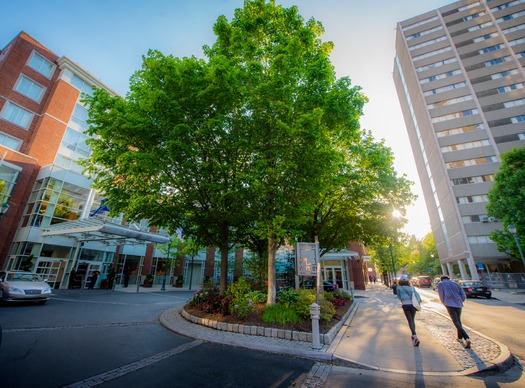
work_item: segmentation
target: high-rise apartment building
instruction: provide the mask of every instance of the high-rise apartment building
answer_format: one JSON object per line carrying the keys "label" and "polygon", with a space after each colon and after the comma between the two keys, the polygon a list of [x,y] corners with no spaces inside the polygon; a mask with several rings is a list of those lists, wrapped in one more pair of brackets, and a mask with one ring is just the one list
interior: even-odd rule
{"label": "high-rise apartment building", "polygon": [[506,254],[499,252],[489,237],[491,230],[503,227],[499,220],[487,217],[486,206],[488,201],[487,194],[492,185],[500,164],[502,153],[525,145],[525,0],[463,0],[398,23],[397,28],[394,79],[419,175],[443,272],[450,274],[454,272],[453,265],[457,264],[462,278],[478,279],[478,268],[501,271],[508,265],[519,266],[519,262],[510,262]]}

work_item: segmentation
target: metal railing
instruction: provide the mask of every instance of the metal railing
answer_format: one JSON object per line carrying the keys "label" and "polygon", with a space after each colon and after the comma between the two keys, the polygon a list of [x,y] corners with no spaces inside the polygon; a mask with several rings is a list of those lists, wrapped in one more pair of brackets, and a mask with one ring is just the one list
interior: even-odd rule
{"label": "metal railing", "polygon": [[525,290],[525,273],[495,273],[493,272],[489,274],[483,272],[481,281],[488,286],[494,289],[508,289]]}

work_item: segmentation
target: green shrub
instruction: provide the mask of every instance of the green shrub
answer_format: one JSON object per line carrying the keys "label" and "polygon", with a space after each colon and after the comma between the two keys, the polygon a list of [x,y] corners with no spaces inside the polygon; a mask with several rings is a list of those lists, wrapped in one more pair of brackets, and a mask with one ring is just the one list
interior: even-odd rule
{"label": "green shrub", "polygon": [[277,291],[276,296],[276,302],[284,305],[288,307],[294,304],[298,300],[299,296],[299,295],[295,290],[291,289],[286,289],[288,290],[281,290]]}
{"label": "green shrub", "polygon": [[245,280],[245,279],[241,277],[236,281],[230,284],[226,292],[226,295],[231,295],[234,299],[238,299],[242,298],[248,293],[252,291],[250,283]]}
{"label": "green shrub", "polygon": [[245,296],[255,304],[267,302],[267,294],[263,292],[259,291],[254,291],[247,293]]}
{"label": "green shrub", "polygon": [[323,295],[326,300],[332,302],[336,299],[335,292],[325,292]]}
{"label": "green shrub", "polygon": [[298,293],[298,297],[293,306],[294,309],[297,313],[302,319],[310,319],[310,305],[315,302],[315,291],[310,289],[300,289]]}
{"label": "green shrub", "polygon": [[295,324],[300,323],[301,319],[297,313],[294,308],[286,306],[282,304],[274,304],[266,306],[263,312],[262,317],[263,322],[274,324],[278,324],[283,326],[289,324]]}
{"label": "green shrub", "polygon": [[252,313],[255,309],[252,301],[245,297],[238,298],[232,298],[230,305],[230,312],[237,317],[242,320],[246,318],[250,313]]}
{"label": "green shrub", "polygon": [[[300,289],[297,301],[293,305],[294,309],[297,313],[302,319],[310,319],[310,305],[315,302],[316,298],[315,290],[307,289]],[[319,295],[320,317],[321,321],[329,322],[332,318],[335,313],[335,308],[332,303],[325,298],[326,293],[322,293]]]}
{"label": "green shrub", "polygon": [[335,315],[336,311],[334,306],[332,302],[325,299],[324,294],[327,294],[325,293],[320,295],[319,299],[320,311],[320,320],[326,322],[330,322],[333,316]]}
{"label": "green shrub", "polygon": [[352,300],[352,296],[346,292],[341,289],[337,289],[333,294],[335,294],[336,297],[342,298],[346,300]]}

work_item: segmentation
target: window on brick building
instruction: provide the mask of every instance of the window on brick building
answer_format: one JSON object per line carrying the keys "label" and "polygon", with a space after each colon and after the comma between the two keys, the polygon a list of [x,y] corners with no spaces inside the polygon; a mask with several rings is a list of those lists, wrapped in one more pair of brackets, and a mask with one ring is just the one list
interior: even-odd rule
{"label": "window on brick building", "polygon": [[1,118],[25,129],[26,129],[30,126],[32,117],[33,116],[31,112],[25,109],[21,108],[21,107],[10,102],[7,102],[4,107],[0,115]]}
{"label": "window on brick building", "polygon": [[38,103],[40,103],[45,92],[45,88],[29,78],[27,76],[21,75],[17,82],[15,86],[15,90],[19,93],[25,96]]}
{"label": "window on brick building", "polygon": [[55,65],[53,63],[34,51],[33,52],[28,62],[28,66],[32,68],[50,80],[55,69]]}
{"label": "window on brick building", "polygon": [[21,143],[21,140],[12,137],[0,132],[0,145],[10,148],[14,150],[19,151]]}

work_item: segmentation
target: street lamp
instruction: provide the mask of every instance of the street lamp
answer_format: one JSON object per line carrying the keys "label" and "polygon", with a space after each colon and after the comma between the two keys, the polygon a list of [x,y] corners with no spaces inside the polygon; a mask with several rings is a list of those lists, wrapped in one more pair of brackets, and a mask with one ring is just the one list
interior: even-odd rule
{"label": "street lamp", "polygon": [[3,203],[0,208],[0,221],[4,215],[5,214],[6,214],[9,209],[9,205],[6,201],[6,203]]}
{"label": "street lamp", "polygon": [[515,226],[511,224],[512,225],[508,225],[507,229],[512,235],[516,244],[522,261],[525,267],[525,259],[518,239],[516,234],[517,230]]}

